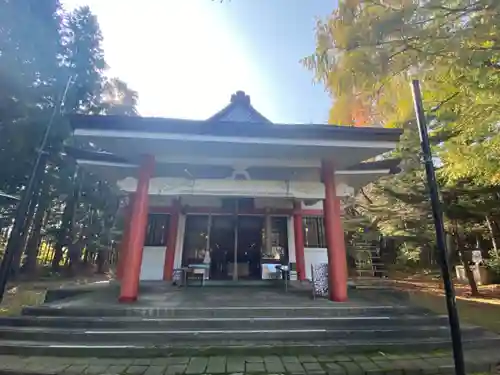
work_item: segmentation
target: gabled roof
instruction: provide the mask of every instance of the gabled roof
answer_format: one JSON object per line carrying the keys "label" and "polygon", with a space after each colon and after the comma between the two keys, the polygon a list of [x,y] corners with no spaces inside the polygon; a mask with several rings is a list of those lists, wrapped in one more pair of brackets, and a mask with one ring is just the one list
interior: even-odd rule
{"label": "gabled roof", "polygon": [[70,114],[68,117],[73,130],[78,131],[135,132],[194,136],[238,137],[313,140],[336,140],[398,142],[402,129],[390,129],[378,127],[354,127],[319,124],[275,124],[258,112],[250,103],[250,97],[241,90],[231,96],[230,104],[207,120],[186,120],[182,119],[111,115],[92,115]]}
{"label": "gabled roof", "polygon": [[211,122],[235,122],[268,123],[272,123],[268,119],[261,114],[251,105],[249,96],[242,91],[238,91],[231,96],[230,104],[218,112],[207,120]]}
{"label": "gabled roof", "polygon": [[327,140],[379,141],[398,142],[402,129],[339,126],[322,124],[282,124],[242,121],[206,121],[160,118],[113,115],[88,115],[74,114],[68,116],[71,125],[74,130],[83,130],[130,132],[184,134],[192,136],[206,136],[243,137],[256,138],[263,137],[308,140],[306,139]]}

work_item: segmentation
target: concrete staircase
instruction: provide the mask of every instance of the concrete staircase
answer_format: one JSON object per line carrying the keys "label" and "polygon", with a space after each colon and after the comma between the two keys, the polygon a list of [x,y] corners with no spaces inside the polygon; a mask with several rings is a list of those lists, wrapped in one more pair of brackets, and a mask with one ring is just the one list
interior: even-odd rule
{"label": "concrete staircase", "polygon": [[[273,305],[272,301],[255,303],[249,298],[246,304],[235,306],[195,306],[160,307],[106,305],[72,306],[49,305],[25,308],[22,316],[0,318],[0,354],[102,357],[141,357],[218,355],[327,354],[335,353],[425,351],[450,348],[449,334],[446,317],[430,314],[425,311],[402,305],[361,305],[356,303],[336,304],[325,301],[311,301],[306,299],[298,306],[283,306],[281,302]],[[463,331],[464,348],[500,347],[500,337],[475,327],[464,326]]]}

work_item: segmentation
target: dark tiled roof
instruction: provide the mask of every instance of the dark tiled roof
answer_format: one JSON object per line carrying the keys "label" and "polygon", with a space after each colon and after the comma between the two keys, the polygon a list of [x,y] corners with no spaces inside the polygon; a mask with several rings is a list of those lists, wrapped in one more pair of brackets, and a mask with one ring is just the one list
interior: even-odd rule
{"label": "dark tiled roof", "polygon": [[258,112],[251,104],[249,96],[242,91],[238,91],[232,95],[230,103],[224,108],[208,119],[207,121],[214,122],[220,121],[227,122],[239,122],[262,123],[272,123],[268,119]]}
{"label": "dark tiled roof", "polygon": [[207,120],[202,121],[165,118],[126,116],[109,115],[105,116],[69,115],[69,119],[73,129],[104,130],[141,132],[150,133],[167,133],[181,135],[195,135],[227,137],[262,137],[271,138],[329,140],[378,141],[398,142],[402,129],[388,129],[380,127],[354,127],[319,124],[274,124],[252,107],[249,96],[240,90],[232,96],[230,104]]}
{"label": "dark tiled roof", "polygon": [[371,141],[382,141],[397,142],[402,132],[400,129],[372,128],[366,127],[360,128],[329,125],[318,125],[304,124],[284,125],[268,123],[260,123],[217,121],[197,121],[162,118],[102,115],[70,115],[69,119],[73,129],[127,131],[151,133],[164,133],[190,135],[241,137],[257,137],[299,139],[336,140]]}

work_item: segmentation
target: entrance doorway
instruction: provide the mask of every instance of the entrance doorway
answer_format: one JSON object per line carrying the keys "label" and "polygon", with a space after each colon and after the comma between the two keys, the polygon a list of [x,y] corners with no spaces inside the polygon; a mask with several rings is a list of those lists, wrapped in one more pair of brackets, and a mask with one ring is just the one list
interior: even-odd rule
{"label": "entrance doorway", "polygon": [[235,240],[235,229],[234,231],[236,217],[232,216],[212,216],[211,220],[209,248],[211,253],[210,276],[211,279],[220,280],[231,279],[231,265],[234,264],[235,254],[234,250]]}
{"label": "entrance doorway", "polygon": [[265,217],[260,215],[187,215],[182,258],[182,267],[209,262],[209,278],[213,280],[223,280],[236,279],[257,280],[263,278],[262,264],[288,264],[288,240],[286,224],[286,217],[272,217],[271,249],[265,250]]}
{"label": "entrance doorway", "polygon": [[261,258],[264,233],[263,234],[264,218],[260,216],[239,216],[237,224],[237,246],[236,250],[237,254],[237,275],[238,279],[261,279]]}

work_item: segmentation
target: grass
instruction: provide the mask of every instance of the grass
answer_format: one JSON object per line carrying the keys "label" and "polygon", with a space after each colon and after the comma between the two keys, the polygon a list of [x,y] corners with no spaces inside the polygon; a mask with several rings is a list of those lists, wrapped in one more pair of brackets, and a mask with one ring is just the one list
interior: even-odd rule
{"label": "grass", "polygon": [[41,304],[44,302],[46,291],[49,289],[54,289],[77,285],[81,285],[109,279],[107,275],[93,275],[68,279],[69,278],[53,278],[55,279],[46,278],[36,281],[20,282],[9,285],[4,296],[4,298],[0,306],[0,316],[8,316],[19,315],[24,307],[29,306],[36,306]]}
{"label": "grass", "polygon": [[[456,302],[460,318],[462,322],[483,327],[489,330],[500,333],[500,285],[484,285],[478,287],[481,296],[471,296],[469,286],[467,285],[455,283],[456,298]],[[412,304],[425,308],[440,314],[447,314],[443,289],[441,280],[435,277],[423,275],[413,275],[405,277],[401,274],[400,277],[395,277],[394,284],[395,289],[407,292]]]}
{"label": "grass", "polygon": [[[489,330],[500,333],[500,305],[483,303],[475,301],[469,301],[461,299],[457,299],[457,307],[459,314],[460,320],[465,323],[483,327]],[[420,291],[409,292],[410,300],[412,304],[428,309],[439,314],[447,314],[444,296],[432,294]]]}
{"label": "grass", "polygon": [[6,316],[19,315],[21,312],[23,307],[28,306],[40,305],[44,301],[46,290],[38,290],[31,288],[25,288],[22,286],[15,286],[8,289],[5,294],[2,302],[0,305],[0,316]]}

